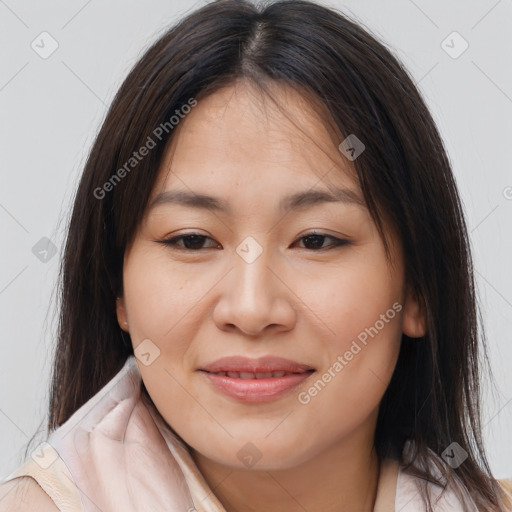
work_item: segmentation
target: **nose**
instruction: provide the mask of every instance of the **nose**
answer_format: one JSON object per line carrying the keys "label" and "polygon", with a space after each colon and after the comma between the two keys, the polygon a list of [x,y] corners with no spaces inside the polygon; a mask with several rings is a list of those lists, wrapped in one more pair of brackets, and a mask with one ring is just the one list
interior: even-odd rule
{"label": "nose", "polygon": [[294,303],[293,283],[286,283],[292,279],[290,273],[271,256],[268,251],[264,250],[253,262],[235,252],[232,259],[233,267],[220,284],[220,296],[213,311],[213,318],[218,328],[225,331],[233,331],[238,330],[248,336],[255,337],[261,337],[269,334],[292,329],[296,321],[296,310]]}

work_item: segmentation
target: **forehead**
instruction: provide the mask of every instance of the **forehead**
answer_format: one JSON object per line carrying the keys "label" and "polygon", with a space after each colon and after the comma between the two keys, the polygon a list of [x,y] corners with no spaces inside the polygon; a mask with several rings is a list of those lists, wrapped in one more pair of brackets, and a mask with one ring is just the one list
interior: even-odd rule
{"label": "forehead", "polygon": [[180,121],[166,150],[157,182],[152,198],[163,191],[177,188],[205,192],[209,190],[232,192],[247,188],[251,190],[253,198],[261,194],[268,196],[293,189],[316,188],[351,189],[355,194],[359,190],[353,166],[338,150],[338,136],[319,113],[321,106],[288,86],[272,84],[269,97],[249,82],[239,81],[199,100],[196,107]]}

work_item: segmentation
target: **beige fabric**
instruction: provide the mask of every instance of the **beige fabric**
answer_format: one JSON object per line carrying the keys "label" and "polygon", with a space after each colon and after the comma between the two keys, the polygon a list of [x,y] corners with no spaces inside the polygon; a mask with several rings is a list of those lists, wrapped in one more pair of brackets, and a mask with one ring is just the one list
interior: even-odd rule
{"label": "beige fabric", "polygon": [[[82,512],[82,507],[79,495],[71,474],[60,457],[57,457],[53,463],[48,468],[44,468],[31,458],[4,479],[5,481],[26,476],[32,477],[52,500],[60,511],[73,512]],[[47,457],[53,448],[47,446],[43,448]]]}
{"label": "beige fabric", "polygon": [[498,481],[504,492],[509,501],[509,510],[512,511],[512,479],[500,479]]}

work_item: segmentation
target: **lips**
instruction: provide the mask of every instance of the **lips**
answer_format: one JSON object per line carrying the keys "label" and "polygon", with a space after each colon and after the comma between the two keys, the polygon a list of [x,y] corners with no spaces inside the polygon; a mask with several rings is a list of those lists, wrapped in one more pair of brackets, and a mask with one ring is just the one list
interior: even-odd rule
{"label": "lips", "polygon": [[220,359],[199,369],[216,391],[237,401],[248,402],[264,402],[277,399],[297,388],[314,373],[315,369],[305,364],[277,357],[267,357],[256,359],[250,359],[239,356],[233,356]]}
{"label": "lips", "polygon": [[226,376],[231,378],[252,379],[275,378],[282,377],[288,375],[292,375],[299,372],[274,371],[272,372],[253,372],[231,371],[221,371],[219,372],[209,372],[217,375]]}
{"label": "lips", "polygon": [[[305,373],[314,370],[311,366],[291,360],[273,356],[252,359],[241,356],[232,356],[219,359],[200,368],[202,370],[211,373],[219,373],[236,378],[258,378],[281,377],[287,374]],[[232,376],[227,374],[232,372]]]}

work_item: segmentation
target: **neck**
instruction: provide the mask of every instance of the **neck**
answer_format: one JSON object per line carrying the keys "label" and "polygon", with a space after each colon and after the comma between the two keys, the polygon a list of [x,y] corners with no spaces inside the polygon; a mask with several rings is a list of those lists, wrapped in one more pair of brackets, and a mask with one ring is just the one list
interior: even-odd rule
{"label": "neck", "polygon": [[206,481],[227,512],[305,512],[334,512],[347,511],[372,512],[375,502],[379,477],[380,464],[372,442],[365,443],[360,439],[350,438],[328,448],[314,458],[292,468],[277,470],[251,470],[235,468],[219,464],[204,457],[193,449],[192,456]]}

